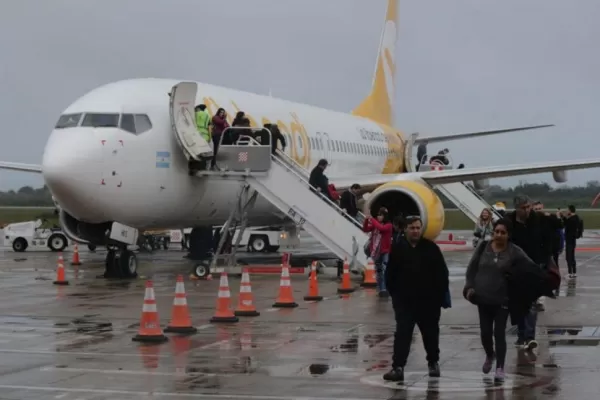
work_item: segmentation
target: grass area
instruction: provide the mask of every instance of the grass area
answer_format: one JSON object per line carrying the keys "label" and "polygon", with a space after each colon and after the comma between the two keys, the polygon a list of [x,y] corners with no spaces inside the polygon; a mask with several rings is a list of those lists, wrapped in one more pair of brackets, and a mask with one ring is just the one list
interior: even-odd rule
{"label": "grass area", "polygon": [[[445,230],[449,230],[453,229],[458,230],[470,230],[474,228],[474,223],[460,211],[456,210],[446,210],[445,219]],[[577,212],[584,222],[584,229],[600,229],[600,209],[598,210],[581,210]],[[555,210],[550,211],[555,213]]]}
{"label": "grass area", "polygon": [[49,221],[42,226],[46,227],[50,227],[54,224],[58,224],[58,220],[52,208],[14,208],[0,207],[0,227],[10,223],[29,221],[38,219],[46,219]]}
{"label": "grass area", "polygon": [[[34,220],[38,218],[44,218],[48,220],[47,226],[52,226],[52,224],[57,223],[57,218],[54,214],[52,209],[40,208],[10,208],[0,207],[0,226],[10,223]],[[470,219],[457,210],[447,210],[446,215],[445,230],[469,230],[473,229],[474,225]],[[582,210],[577,213],[583,218],[585,229],[600,229],[600,210]]]}

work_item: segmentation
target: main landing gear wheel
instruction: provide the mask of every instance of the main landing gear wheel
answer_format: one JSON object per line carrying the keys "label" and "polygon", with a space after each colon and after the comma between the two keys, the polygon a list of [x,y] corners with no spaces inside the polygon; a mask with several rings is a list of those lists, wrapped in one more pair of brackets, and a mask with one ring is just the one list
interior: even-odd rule
{"label": "main landing gear wheel", "polygon": [[203,263],[199,263],[194,266],[192,273],[198,278],[201,279],[206,279],[207,277],[210,273],[210,268],[208,264]]}
{"label": "main landing gear wheel", "polygon": [[137,273],[138,261],[136,255],[131,251],[126,249],[122,250],[109,249],[106,258],[104,278],[114,278],[127,279],[136,278],[138,274]]}

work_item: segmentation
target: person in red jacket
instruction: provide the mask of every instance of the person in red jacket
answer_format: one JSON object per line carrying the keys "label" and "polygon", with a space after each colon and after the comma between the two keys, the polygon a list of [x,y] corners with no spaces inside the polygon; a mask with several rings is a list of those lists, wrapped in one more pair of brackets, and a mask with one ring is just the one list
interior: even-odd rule
{"label": "person in red jacket", "polygon": [[385,284],[385,271],[387,267],[392,242],[393,226],[389,219],[388,211],[384,206],[379,209],[376,219],[367,215],[363,224],[363,230],[371,233],[369,241],[369,256],[374,262],[376,270],[376,276],[378,295],[381,297],[388,297],[388,293]]}

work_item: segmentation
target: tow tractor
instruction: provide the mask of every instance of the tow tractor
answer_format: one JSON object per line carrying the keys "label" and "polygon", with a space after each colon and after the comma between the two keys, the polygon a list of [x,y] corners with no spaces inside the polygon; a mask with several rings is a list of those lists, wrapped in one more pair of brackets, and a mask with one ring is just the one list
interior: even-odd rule
{"label": "tow tractor", "polygon": [[[239,247],[245,247],[248,252],[258,252],[273,253],[278,251],[280,246],[280,239],[284,238],[286,232],[280,227],[267,226],[246,228],[239,243]],[[175,243],[181,243],[182,249],[189,250],[189,238],[192,228],[187,228],[183,230],[170,230],[170,242]],[[232,242],[236,242],[240,229],[236,229]],[[219,225],[216,229],[221,229]]]}
{"label": "tow tractor", "polygon": [[42,228],[43,223],[48,221],[39,219],[32,221],[9,224],[4,227],[4,246],[12,247],[15,252],[25,252],[30,246],[34,249],[42,249],[47,248],[55,252],[62,251],[70,244],[67,238],[59,227],[47,228]]}

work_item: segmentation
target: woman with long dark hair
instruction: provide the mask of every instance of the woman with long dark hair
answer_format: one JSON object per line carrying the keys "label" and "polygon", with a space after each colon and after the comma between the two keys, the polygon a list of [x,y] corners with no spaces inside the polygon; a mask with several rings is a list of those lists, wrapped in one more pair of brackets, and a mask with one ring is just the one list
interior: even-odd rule
{"label": "woman with long dark hair", "polygon": [[524,268],[525,264],[534,265],[533,261],[529,258],[521,248],[510,241],[512,225],[508,219],[502,218],[493,223],[492,239],[481,241],[471,259],[466,272],[466,282],[463,292],[465,298],[478,307],[480,326],[481,342],[487,356],[481,370],[486,374],[491,371],[494,359],[496,360],[495,381],[503,381],[505,376],[504,368],[507,349],[506,336],[506,329],[508,318],[512,311],[510,309],[511,303],[508,276],[512,274],[515,268]]}

